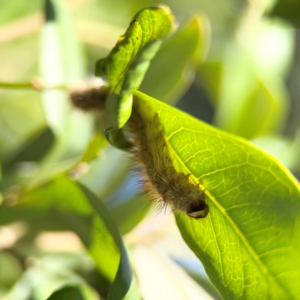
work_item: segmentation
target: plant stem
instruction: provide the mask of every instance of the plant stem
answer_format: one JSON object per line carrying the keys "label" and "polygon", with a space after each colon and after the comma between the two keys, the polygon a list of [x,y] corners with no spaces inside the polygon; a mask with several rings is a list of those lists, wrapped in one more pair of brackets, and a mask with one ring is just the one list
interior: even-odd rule
{"label": "plant stem", "polygon": [[53,86],[43,86],[43,84],[38,80],[33,80],[29,82],[12,83],[10,82],[0,82],[0,88],[11,89],[32,89],[40,92],[46,90],[68,90],[68,87],[61,85],[62,86],[57,85]]}

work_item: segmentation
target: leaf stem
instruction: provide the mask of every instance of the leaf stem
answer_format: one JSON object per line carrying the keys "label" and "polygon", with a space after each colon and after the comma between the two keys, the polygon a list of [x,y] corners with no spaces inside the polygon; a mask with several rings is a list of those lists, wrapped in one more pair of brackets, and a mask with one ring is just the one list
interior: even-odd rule
{"label": "leaf stem", "polygon": [[32,89],[40,92],[46,90],[68,90],[68,87],[63,85],[44,86],[40,80],[36,79],[28,82],[11,83],[13,82],[0,82],[0,88],[11,89]]}

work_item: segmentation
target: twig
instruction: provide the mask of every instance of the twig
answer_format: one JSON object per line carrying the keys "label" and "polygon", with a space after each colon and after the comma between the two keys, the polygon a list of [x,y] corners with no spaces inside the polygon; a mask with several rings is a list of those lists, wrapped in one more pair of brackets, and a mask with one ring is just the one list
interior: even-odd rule
{"label": "twig", "polygon": [[44,86],[40,80],[36,79],[29,82],[12,83],[10,82],[0,82],[0,88],[11,89],[32,89],[40,92],[46,90],[68,90],[70,89],[66,86],[60,85],[48,86]]}

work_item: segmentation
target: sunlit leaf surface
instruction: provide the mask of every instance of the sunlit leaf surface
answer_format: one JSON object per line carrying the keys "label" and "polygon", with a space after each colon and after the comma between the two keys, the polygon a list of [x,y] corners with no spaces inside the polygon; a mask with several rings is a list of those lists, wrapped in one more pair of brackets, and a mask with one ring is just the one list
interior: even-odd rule
{"label": "sunlit leaf surface", "polygon": [[293,279],[300,277],[300,200],[299,185],[290,173],[275,159],[247,141],[216,129],[181,112],[141,93],[136,93],[136,101],[142,101],[148,106],[152,107],[158,114],[165,131],[165,135],[173,162],[177,170],[186,174],[191,174],[195,182],[200,182],[205,188],[206,200],[209,206],[209,213],[206,218],[195,220],[180,212],[175,213],[178,226],[186,242],[201,260],[210,278],[225,299],[294,299],[299,297],[299,290],[298,281]]}
{"label": "sunlit leaf surface", "polygon": [[97,62],[95,73],[98,76],[105,76],[111,89],[111,92],[107,99],[106,110],[106,135],[112,144],[119,148],[124,149],[130,147],[119,128],[122,128],[130,116],[132,103],[132,91],[138,89],[149,66],[150,62],[160,47],[162,38],[171,33],[174,29],[174,21],[170,9],[166,6],[159,6],[145,9],[136,14],[124,35],[120,37],[116,45],[107,57]]}

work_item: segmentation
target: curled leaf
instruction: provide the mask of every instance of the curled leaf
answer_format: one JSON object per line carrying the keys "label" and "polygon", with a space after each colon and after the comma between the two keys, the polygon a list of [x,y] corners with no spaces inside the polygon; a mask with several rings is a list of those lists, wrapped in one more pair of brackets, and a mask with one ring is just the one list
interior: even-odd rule
{"label": "curled leaf", "polygon": [[161,40],[172,32],[175,26],[173,16],[167,6],[160,6],[158,7],[146,8],[137,13],[131,22],[129,27],[123,36],[120,37],[116,45],[107,57],[97,62],[95,73],[98,76],[105,76],[111,89],[107,100],[106,109],[106,134],[109,141],[115,146],[121,148],[125,145],[125,150],[128,143],[118,131],[122,128],[129,118],[131,113],[132,99],[132,92],[138,89],[149,66],[151,60],[158,50],[161,44]]}

